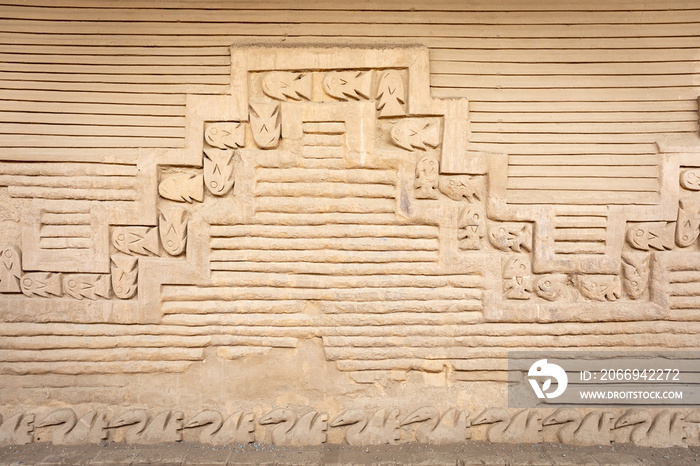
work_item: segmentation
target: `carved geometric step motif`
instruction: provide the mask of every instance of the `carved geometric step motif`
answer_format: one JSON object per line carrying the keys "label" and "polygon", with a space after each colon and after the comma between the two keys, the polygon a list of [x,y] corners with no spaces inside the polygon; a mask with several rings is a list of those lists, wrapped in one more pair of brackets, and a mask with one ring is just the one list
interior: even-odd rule
{"label": "carved geometric step motif", "polygon": [[[542,160],[470,151],[468,102],[431,98],[426,48],[252,47],[232,48],[232,95],[188,96],[188,141],[183,149],[141,151],[138,165],[70,164],[30,170],[3,162],[1,181],[13,198],[25,199],[21,234],[0,245],[0,303],[21,339],[7,351],[13,360],[0,363],[2,375],[187,373],[216,359],[229,361],[297,351],[300,341],[320,337],[324,356],[352,385],[405,381],[410,371],[460,384],[475,381],[507,381],[505,359],[509,348],[530,347],[546,350],[576,346],[642,348],[649,345],[677,348],[698,346],[694,324],[686,321],[688,334],[660,324],[669,319],[697,320],[700,218],[697,153],[669,152],[633,169],[640,185],[632,186],[618,167],[631,165],[625,155],[604,159],[614,170],[602,181],[589,166],[572,178],[568,166],[582,166],[574,156],[562,155],[543,169]],[[395,442],[399,416],[392,408],[368,413],[347,408],[333,417],[318,411],[288,412],[271,408],[258,420],[269,427],[273,441],[289,445],[322,443],[328,428],[344,428],[347,443],[370,444]],[[401,422],[416,426],[416,438],[436,443],[468,438],[467,414],[460,410],[412,409]],[[501,441],[540,440],[537,416],[489,411],[471,420],[473,425],[494,425],[493,438]],[[213,424],[226,426],[227,438],[250,439],[251,416],[206,412],[187,420],[172,413],[168,435]],[[110,432],[136,425],[151,426],[156,418],[132,409],[106,427]],[[42,322],[77,323],[86,324],[44,339]],[[544,424],[592,423],[561,412]],[[40,423],[42,428],[74,421],[68,412]],[[98,425],[100,417],[85,414],[77,423]],[[637,425],[644,416],[635,412],[624,421]],[[301,429],[280,429],[293,421]],[[37,361],[36,347],[48,354]],[[43,313],[31,313],[39,301]],[[148,443],[165,437],[145,436]]]}

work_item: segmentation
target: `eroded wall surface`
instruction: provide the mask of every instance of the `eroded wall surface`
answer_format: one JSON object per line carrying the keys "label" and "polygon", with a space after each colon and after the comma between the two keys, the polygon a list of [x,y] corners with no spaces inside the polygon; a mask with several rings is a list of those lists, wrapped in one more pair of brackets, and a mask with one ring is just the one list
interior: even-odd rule
{"label": "eroded wall surface", "polygon": [[312,10],[286,4],[175,3],[169,10],[145,1],[84,3],[76,0],[44,1],[1,6],[0,187],[0,386],[0,443],[121,441],[151,443],[187,439],[215,443],[271,442],[276,444],[454,442],[470,438],[496,441],[604,444],[614,440],[652,446],[698,444],[700,414],[690,410],[507,410],[507,383],[522,383],[522,375],[507,373],[508,350],[635,350],[697,350],[700,301],[700,149],[697,96],[700,5],[696,2],[603,2],[583,11],[566,2],[473,2],[416,4],[318,3]]}

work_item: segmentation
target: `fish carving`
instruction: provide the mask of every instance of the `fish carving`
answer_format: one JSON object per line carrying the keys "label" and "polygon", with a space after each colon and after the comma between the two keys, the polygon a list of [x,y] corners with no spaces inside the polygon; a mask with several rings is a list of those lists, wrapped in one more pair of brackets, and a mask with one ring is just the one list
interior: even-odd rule
{"label": "fish carving", "polygon": [[245,127],[243,122],[218,122],[216,123],[210,123],[206,126],[205,133],[205,139],[207,143],[213,147],[220,149],[236,149],[244,146],[245,142]]}
{"label": "fish carving", "polygon": [[549,274],[537,278],[534,288],[536,295],[549,301],[555,301],[563,294],[567,287],[568,277],[567,275],[559,274]]}
{"label": "fish carving", "polygon": [[21,279],[21,292],[30,297],[37,296],[48,298],[53,296],[58,297],[63,295],[61,283],[62,281],[62,275],[58,273],[34,272],[23,275]]}
{"label": "fish carving", "polygon": [[679,200],[679,207],[678,216],[676,224],[675,239],[677,245],[681,247],[687,247],[696,242],[700,233],[700,203],[698,200],[684,199]]}
{"label": "fish carving", "polygon": [[456,175],[448,176],[442,175],[438,181],[438,188],[441,193],[453,200],[458,201],[465,200],[470,203],[475,200],[480,201],[483,197],[483,184],[480,180],[468,175]]}
{"label": "fish carving", "polygon": [[616,275],[577,275],[574,281],[582,296],[592,300],[603,302],[606,301],[614,301],[620,298],[622,293],[620,278]]}
{"label": "fish carving", "polygon": [[394,125],[390,131],[391,141],[397,146],[409,151],[414,151],[417,149],[424,151],[439,146],[441,138],[439,123],[420,119],[402,119]]}
{"label": "fish carving", "polygon": [[368,71],[330,71],[324,76],[323,83],[323,90],[330,96],[342,101],[355,100],[369,100],[372,80],[372,73]]}
{"label": "fish carving", "polygon": [[649,270],[650,254],[639,253],[639,255],[635,254],[623,254],[622,259],[622,265],[623,287],[625,292],[629,298],[634,300],[640,298],[648,287],[650,268]]}
{"label": "fish carving", "polygon": [[488,238],[492,245],[499,250],[506,251],[520,252],[524,250],[528,252],[532,251],[533,232],[531,223],[502,223],[490,227]]}
{"label": "fish carving", "polygon": [[279,146],[281,131],[281,117],[279,104],[255,103],[251,103],[249,107],[250,119],[251,128],[256,145],[262,149],[274,149]]}
{"label": "fish carving", "polygon": [[425,156],[416,164],[416,178],[414,182],[414,187],[416,191],[415,197],[418,199],[437,199],[437,194],[436,190],[438,182],[439,170],[439,163],[436,157],[429,156]]}
{"label": "fish carving", "polygon": [[475,250],[480,248],[481,238],[485,237],[485,215],[478,206],[472,206],[466,204],[460,207],[458,217],[458,234],[459,248],[462,250]]}
{"label": "fish carving", "polygon": [[690,169],[682,170],[680,176],[680,183],[683,188],[694,191],[700,191],[700,169],[696,168],[694,169]]}
{"label": "fish carving", "polygon": [[181,208],[175,207],[170,209],[164,208],[160,209],[159,222],[158,230],[163,247],[167,253],[173,256],[179,255],[184,251],[187,240],[187,232],[188,222],[186,218],[186,211]]}
{"label": "fish carving", "polygon": [[159,185],[159,193],[163,198],[179,202],[186,202],[190,203],[194,201],[202,202],[204,197],[203,182],[203,177],[201,174],[179,173],[166,177]]}
{"label": "fish carving", "polygon": [[294,101],[311,100],[312,87],[311,74],[307,73],[288,72],[278,71],[272,71],[265,74],[262,81],[262,90],[268,96],[274,99],[282,101],[290,100]]}
{"label": "fish carving", "polygon": [[65,294],[76,299],[81,299],[86,298],[91,300],[95,300],[99,297],[109,299],[111,295],[111,285],[109,275],[93,274],[71,274],[63,276],[63,289]]}
{"label": "fish carving", "polygon": [[111,257],[111,273],[112,287],[116,296],[121,299],[128,299],[134,296],[137,290],[138,262],[137,258],[126,254],[113,254]]}
{"label": "fish carving", "polygon": [[235,152],[231,149],[225,150],[208,148],[204,150],[205,156],[203,162],[203,170],[204,184],[211,193],[216,196],[222,196],[228,193],[232,188],[234,184],[234,158]]}
{"label": "fish carving", "polygon": [[112,243],[116,249],[126,254],[149,255],[149,253],[159,255],[159,250],[158,233],[155,228],[140,226],[130,226],[128,227],[118,227],[114,228],[112,236]]}
{"label": "fish carving", "polygon": [[403,78],[400,72],[396,70],[387,70],[382,73],[379,79],[376,95],[378,115],[380,118],[389,117],[397,117],[405,115],[404,105],[406,101],[406,93]]}
{"label": "fish carving", "polygon": [[525,300],[530,299],[532,291],[532,287],[531,266],[529,258],[524,257],[511,257],[506,263],[503,270],[504,288],[504,294],[507,299],[512,299]]}
{"label": "fish carving", "polygon": [[627,241],[633,248],[641,250],[647,251],[651,248],[659,250],[671,249],[673,246],[673,239],[675,227],[674,223],[662,222],[643,222],[639,223],[633,223],[628,228],[626,234]]}
{"label": "fish carving", "polygon": [[20,278],[23,273],[21,266],[21,254],[19,248],[12,246],[7,246],[3,247],[0,247],[0,293],[18,293],[21,291],[20,282]]}

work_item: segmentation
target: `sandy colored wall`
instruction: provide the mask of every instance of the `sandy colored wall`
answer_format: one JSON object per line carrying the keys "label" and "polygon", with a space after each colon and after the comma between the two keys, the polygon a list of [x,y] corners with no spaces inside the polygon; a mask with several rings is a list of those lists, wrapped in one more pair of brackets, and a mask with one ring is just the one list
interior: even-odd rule
{"label": "sandy colored wall", "polygon": [[[700,298],[698,97],[700,93],[700,3],[696,1],[592,2],[547,1],[391,2],[194,2],[39,0],[0,2],[0,245],[4,256],[0,274],[0,442],[62,441],[55,428],[77,413],[91,428],[70,438],[78,442],[111,439],[144,442],[202,438],[203,409],[227,414],[244,412],[245,425],[228,439],[299,443],[429,441],[487,437],[485,423],[511,423],[510,441],[555,440],[557,427],[542,428],[543,410],[504,419],[478,416],[484,408],[507,408],[507,351],[517,349],[697,350]],[[412,423],[399,429],[398,422],[422,406],[461,413],[442,437],[420,436]],[[383,421],[356,438],[350,431],[358,410]],[[655,446],[683,443],[666,411],[657,414],[670,430]],[[275,438],[274,429],[287,416],[302,417],[292,434]],[[148,422],[148,433],[126,434],[127,427],[165,410],[168,414]],[[629,442],[630,428],[609,430],[604,435]],[[530,414],[537,429],[517,424]],[[685,426],[697,435],[697,422]]]}

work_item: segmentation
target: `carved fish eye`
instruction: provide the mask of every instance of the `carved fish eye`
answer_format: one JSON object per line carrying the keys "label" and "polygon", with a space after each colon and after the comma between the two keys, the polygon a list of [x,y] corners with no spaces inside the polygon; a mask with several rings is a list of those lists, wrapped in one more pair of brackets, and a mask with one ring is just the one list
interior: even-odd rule
{"label": "carved fish eye", "polygon": [[637,237],[642,237],[644,235],[644,231],[640,229],[638,229],[635,233]]}

